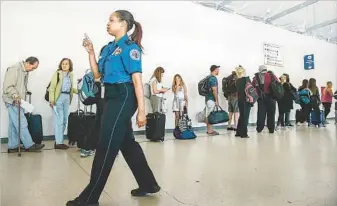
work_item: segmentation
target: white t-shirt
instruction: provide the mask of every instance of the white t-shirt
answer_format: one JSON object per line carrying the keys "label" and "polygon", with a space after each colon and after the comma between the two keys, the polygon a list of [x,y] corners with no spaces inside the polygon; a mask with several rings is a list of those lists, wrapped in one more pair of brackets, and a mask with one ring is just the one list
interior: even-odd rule
{"label": "white t-shirt", "polygon": [[153,78],[150,80],[151,90],[151,95],[155,95],[159,97],[163,97],[163,93],[155,94],[153,93],[153,89],[152,88],[153,82],[155,82],[156,80],[157,90],[164,88],[163,87],[162,83],[160,83],[155,79],[157,78]]}

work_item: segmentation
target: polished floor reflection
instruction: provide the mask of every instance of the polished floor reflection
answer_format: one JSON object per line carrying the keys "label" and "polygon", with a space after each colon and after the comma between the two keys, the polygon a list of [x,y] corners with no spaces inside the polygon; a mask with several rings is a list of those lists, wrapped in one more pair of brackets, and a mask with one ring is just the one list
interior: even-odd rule
{"label": "polished floor reflection", "polygon": [[[199,139],[185,141],[173,140],[172,134],[167,134],[166,141],[162,143],[147,142],[143,136],[137,137],[143,148],[153,171],[162,188],[161,192],[153,196],[142,198],[134,198],[130,196],[130,190],[136,187],[136,183],[123,157],[119,155],[111,173],[107,184],[100,200],[100,206],[177,206],[181,205],[210,206],[279,206],[287,205],[302,206],[337,206],[337,147],[336,126],[331,124],[324,128],[309,128],[301,126],[285,130],[280,130],[272,135],[266,132],[258,134],[251,127],[249,134],[251,138],[245,139],[236,138],[233,133],[218,129],[221,135],[212,137],[206,137],[205,132],[197,132]],[[67,200],[74,198],[84,187],[88,182],[93,157],[81,158],[77,149],[70,149],[66,151],[54,151],[52,142],[47,142],[46,150],[39,154],[25,153],[20,158],[15,154],[6,154],[6,145],[2,145],[1,162],[1,206],[63,206]]]}

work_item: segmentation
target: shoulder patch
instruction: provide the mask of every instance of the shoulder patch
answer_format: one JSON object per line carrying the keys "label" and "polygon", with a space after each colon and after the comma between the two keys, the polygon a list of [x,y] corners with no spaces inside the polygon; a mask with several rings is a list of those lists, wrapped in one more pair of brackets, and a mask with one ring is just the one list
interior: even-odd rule
{"label": "shoulder patch", "polygon": [[130,52],[130,54],[129,54],[131,58],[131,59],[136,60],[140,60],[140,52],[136,49],[131,49]]}

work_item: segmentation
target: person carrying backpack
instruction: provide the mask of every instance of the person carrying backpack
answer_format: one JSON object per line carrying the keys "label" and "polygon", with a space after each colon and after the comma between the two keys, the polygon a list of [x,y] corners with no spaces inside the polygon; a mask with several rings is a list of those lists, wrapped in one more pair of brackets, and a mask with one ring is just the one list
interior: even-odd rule
{"label": "person carrying backpack", "polygon": [[[236,85],[237,76],[236,71],[233,71],[232,74],[227,77],[223,78],[222,83],[222,88],[224,95],[228,101],[228,105],[229,119],[228,123],[227,130],[232,130],[236,131],[237,126],[238,122],[239,114],[238,97],[238,93]],[[234,126],[232,126],[232,120],[234,114]]]}
{"label": "person carrying backpack", "polygon": [[216,77],[219,73],[219,70],[220,66],[215,65],[211,65],[210,70],[211,74],[206,77],[199,82],[198,85],[198,91],[200,95],[205,97],[205,102],[206,106],[204,112],[205,110],[205,121],[207,125],[207,134],[212,136],[217,135],[219,135],[219,133],[213,130],[212,125],[208,123],[208,117],[213,110],[218,106],[219,106],[218,95],[218,82]]}
{"label": "person carrying backpack", "polygon": [[[272,86],[273,82],[275,82],[279,84],[279,80],[272,72],[268,71],[266,66],[265,65],[261,65],[260,67],[259,65],[259,72],[256,73],[253,79],[252,84],[253,85],[257,88],[257,91],[259,95],[258,104],[257,121],[257,125],[256,129],[258,133],[262,132],[263,128],[264,130],[266,115],[267,117],[267,125],[269,132],[270,133],[274,133],[275,129],[275,119],[276,103],[276,99],[277,99],[275,94],[273,91]],[[281,86],[283,89],[282,85]]]}

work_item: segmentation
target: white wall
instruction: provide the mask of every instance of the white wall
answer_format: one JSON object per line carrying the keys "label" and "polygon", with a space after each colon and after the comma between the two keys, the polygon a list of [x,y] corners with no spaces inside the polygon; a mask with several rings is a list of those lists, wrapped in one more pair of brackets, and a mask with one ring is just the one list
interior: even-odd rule
{"label": "white wall", "polygon": [[[8,2],[1,3],[1,87],[6,68],[10,65],[31,55],[37,56],[40,60],[40,66],[38,70],[30,74],[29,87],[33,94],[33,103],[36,107],[36,113],[42,114],[43,118],[44,135],[53,135],[51,111],[44,99],[45,88],[63,56],[73,59],[75,76],[79,78],[88,67],[88,59],[86,51],[81,46],[83,34],[87,32],[94,43],[96,52],[111,39],[106,32],[106,23],[111,12],[118,9],[126,9],[131,11],[137,20],[143,25],[145,53],[143,60],[144,80],[148,80],[154,69],[160,65],[166,69],[164,81],[170,87],[174,73],[180,73],[186,81],[189,92],[190,107],[189,112],[192,117],[204,107],[204,100],[197,92],[197,84],[200,79],[207,75],[211,64],[218,64],[222,66],[218,80],[221,82],[222,77],[228,75],[237,64],[241,64],[246,68],[249,75],[253,75],[263,60],[262,48],[263,42],[271,43],[283,46],[285,68],[271,68],[279,75],[285,72],[289,74],[294,85],[300,85],[302,78],[316,77],[318,85],[322,85],[328,80],[332,80],[336,85],[337,51],[336,45],[329,44],[312,38],[303,36],[246,19],[242,17],[220,12],[188,2],[133,2],[129,1],[123,2],[65,2]],[[303,66],[303,55],[315,53],[316,63],[316,69],[311,71],[304,71]],[[3,103],[1,106],[1,137],[7,136],[8,115]],[[167,128],[172,128],[174,123],[171,109],[172,93],[168,94],[169,110],[167,117]],[[256,122],[256,106],[251,113],[251,122]],[[70,111],[75,111],[77,98],[73,100]],[[227,110],[227,102],[221,97],[221,105]],[[194,121],[194,127],[199,125]],[[135,125],[134,130],[140,130]]]}

